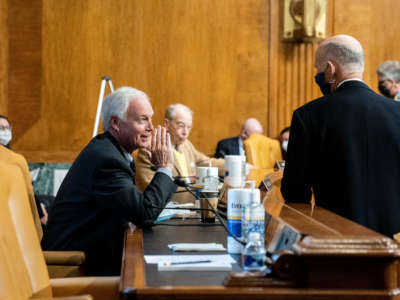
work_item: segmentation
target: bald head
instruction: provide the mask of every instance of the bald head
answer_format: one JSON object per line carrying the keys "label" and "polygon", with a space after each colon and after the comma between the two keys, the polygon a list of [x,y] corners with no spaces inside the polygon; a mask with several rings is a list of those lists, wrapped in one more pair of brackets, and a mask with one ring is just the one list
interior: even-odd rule
{"label": "bald head", "polygon": [[262,126],[258,120],[254,118],[248,118],[244,123],[242,129],[240,133],[240,138],[241,136],[242,140],[246,140],[251,134],[256,133],[262,134],[263,133],[263,129]]}
{"label": "bald head", "polygon": [[354,38],[347,35],[337,35],[327,39],[321,43],[316,52],[315,66],[319,72],[324,71],[328,62],[336,63],[339,70],[343,75],[350,74],[357,74],[362,75],[364,68],[364,55],[362,45]]}

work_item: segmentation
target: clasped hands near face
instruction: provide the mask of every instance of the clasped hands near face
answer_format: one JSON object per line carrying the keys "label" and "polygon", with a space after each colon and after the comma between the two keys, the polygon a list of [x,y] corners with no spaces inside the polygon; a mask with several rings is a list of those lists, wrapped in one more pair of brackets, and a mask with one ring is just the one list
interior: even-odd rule
{"label": "clasped hands near face", "polygon": [[151,142],[149,148],[143,148],[143,149],[149,157],[153,165],[157,168],[168,168],[172,170],[174,159],[172,147],[170,134],[167,132],[166,128],[159,125],[158,127],[154,129],[152,133]]}

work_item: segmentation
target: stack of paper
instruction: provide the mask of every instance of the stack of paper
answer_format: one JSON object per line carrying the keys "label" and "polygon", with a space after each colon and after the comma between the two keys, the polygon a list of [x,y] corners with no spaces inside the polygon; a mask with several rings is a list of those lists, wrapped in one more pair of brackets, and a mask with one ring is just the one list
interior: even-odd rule
{"label": "stack of paper", "polygon": [[155,222],[156,223],[170,219],[174,217],[189,217],[195,215],[195,214],[196,213],[186,209],[174,209],[178,207],[180,208],[183,207],[194,207],[193,203],[189,203],[181,204],[177,203],[169,202],[166,206],[162,211]]}

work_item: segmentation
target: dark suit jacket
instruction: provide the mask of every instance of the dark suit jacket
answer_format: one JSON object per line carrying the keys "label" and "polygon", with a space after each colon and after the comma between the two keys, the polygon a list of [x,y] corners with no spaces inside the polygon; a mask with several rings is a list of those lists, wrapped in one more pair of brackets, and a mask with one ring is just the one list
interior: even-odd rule
{"label": "dark suit jacket", "polygon": [[222,140],[218,142],[216,152],[214,156],[214,157],[219,158],[224,158],[225,155],[238,155],[240,154],[239,149],[239,137],[234,137],[230,138],[227,138]]}
{"label": "dark suit jacket", "polygon": [[294,112],[292,120],[288,151],[281,191],[285,199],[290,202],[310,202],[312,187],[315,194],[316,204],[374,230],[390,236],[400,230],[400,103],[376,94],[363,83],[358,81],[349,81],[342,84],[333,94],[323,97],[304,105]]}
{"label": "dark suit jacket", "polygon": [[[176,188],[169,176],[157,172],[152,181],[142,195],[135,185],[135,171],[124,156],[120,147],[111,134],[105,133],[97,136],[85,147],[74,162],[60,188],[49,216],[47,235],[43,240],[43,248],[50,250],[83,250],[86,255],[86,266],[88,275],[120,275],[124,231],[129,221],[140,227],[150,224],[155,220]],[[160,208],[151,207],[156,206]]]}

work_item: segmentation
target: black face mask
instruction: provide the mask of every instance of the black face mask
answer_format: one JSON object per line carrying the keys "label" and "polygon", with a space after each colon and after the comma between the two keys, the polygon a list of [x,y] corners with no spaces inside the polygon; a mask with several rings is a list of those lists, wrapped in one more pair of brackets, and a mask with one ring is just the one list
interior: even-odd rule
{"label": "black face mask", "polygon": [[391,94],[390,95],[390,90],[385,86],[383,84],[379,84],[378,87],[379,90],[381,94],[389,98],[393,98]]}
{"label": "black face mask", "polygon": [[327,82],[325,82],[324,76],[324,72],[320,72],[315,75],[315,81],[318,85],[323,95],[327,95],[331,94],[331,88],[329,83]]}

